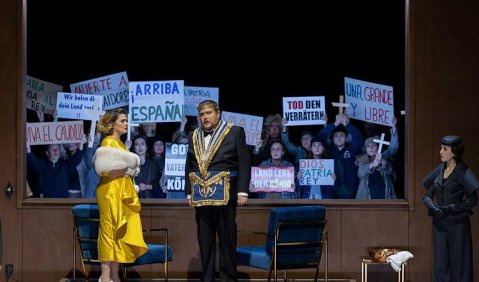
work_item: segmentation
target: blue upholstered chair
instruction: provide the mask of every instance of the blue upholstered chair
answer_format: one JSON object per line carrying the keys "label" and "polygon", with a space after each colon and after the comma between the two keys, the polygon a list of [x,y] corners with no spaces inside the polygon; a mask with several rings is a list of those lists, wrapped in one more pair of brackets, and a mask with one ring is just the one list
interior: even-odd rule
{"label": "blue upholstered chair", "polygon": [[277,281],[277,270],[285,270],[285,279],[287,279],[287,269],[316,268],[315,277],[316,282],[318,278],[319,266],[324,246],[326,259],[325,264],[325,281],[327,281],[328,269],[327,234],[325,216],[326,212],[325,208],[321,206],[302,206],[298,207],[287,207],[272,209],[270,214],[268,232],[263,234],[267,236],[265,245],[261,245],[242,247],[237,248],[237,265],[247,266],[262,269],[269,271],[268,282],[271,278],[272,271],[274,274],[274,280]]}
{"label": "blue upholstered chair", "polygon": [[[82,266],[82,270],[86,278],[88,278],[88,273],[86,265],[99,265],[97,244],[99,225],[99,212],[97,204],[81,204],[73,207],[72,211],[74,219],[74,240],[73,269],[75,271],[76,263],[76,246],[75,242],[78,241],[80,251]],[[164,273],[165,281],[168,281],[168,262],[172,260],[172,248],[168,244],[168,229],[144,229],[143,232],[156,231],[160,231],[165,233],[165,242],[163,245],[157,244],[147,244],[148,250],[145,254],[138,258],[134,263],[126,264],[121,264],[124,271],[125,281],[127,274],[127,268],[131,266],[140,265],[159,263],[164,263]],[[76,273],[73,271],[74,277],[72,278],[76,279]]]}

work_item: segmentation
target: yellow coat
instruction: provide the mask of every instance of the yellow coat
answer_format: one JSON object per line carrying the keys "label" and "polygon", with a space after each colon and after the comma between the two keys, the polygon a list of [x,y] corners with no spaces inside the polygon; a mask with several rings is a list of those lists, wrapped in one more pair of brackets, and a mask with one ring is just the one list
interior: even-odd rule
{"label": "yellow coat", "polygon": [[[127,176],[114,178],[115,177],[101,176],[100,182],[97,188],[96,194],[100,213],[100,226],[98,242],[99,261],[111,261],[125,263],[129,263],[133,262],[148,250],[143,238],[141,221],[139,213],[141,209],[141,205],[133,184],[132,178]],[[101,147],[111,147],[128,151],[125,145],[111,136],[107,136],[101,143]]]}

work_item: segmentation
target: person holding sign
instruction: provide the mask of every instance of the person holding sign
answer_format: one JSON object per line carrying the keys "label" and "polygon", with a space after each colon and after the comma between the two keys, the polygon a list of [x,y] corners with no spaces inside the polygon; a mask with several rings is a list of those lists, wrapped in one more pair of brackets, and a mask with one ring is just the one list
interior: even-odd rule
{"label": "person holding sign", "polygon": [[[283,159],[285,152],[283,144],[279,141],[274,141],[271,146],[271,159],[262,162],[259,166],[264,167],[293,167],[293,164],[288,161]],[[298,198],[295,192],[258,192],[258,198],[267,199],[293,199]],[[295,188],[295,184],[293,183],[291,188]]]}
{"label": "person holding sign", "polygon": [[119,263],[129,263],[133,262],[147,251],[147,247],[143,239],[140,215],[141,206],[132,178],[139,173],[140,160],[138,156],[130,152],[120,139],[121,135],[128,133],[128,125],[126,111],[120,108],[107,111],[96,126],[101,134],[106,136],[101,143],[101,147],[96,150],[93,160],[96,173],[101,177],[97,189],[97,198],[100,215],[100,227],[98,239],[98,256],[101,263],[101,276],[99,282],[121,282],[118,275]]}
{"label": "person holding sign", "polygon": [[356,199],[397,199],[394,188],[395,172],[391,161],[397,152],[399,147],[399,137],[396,128],[396,120],[394,117],[391,131],[391,140],[389,143],[388,148],[385,152],[378,151],[378,143],[374,142],[376,140],[380,141],[380,138],[377,136],[366,139],[364,145],[365,154],[361,156],[357,157],[356,163],[358,167],[358,177],[360,181],[356,197]]}
{"label": "person holding sign", "polygon": [[216,238],[218,233],[218,242],[220,251],[219,258],[219,269],[221,281],[237,281],[236,266],[236,237],[237,231],[236,218],[236,207],[244,205],[247,201],[251,170],[250,161],[250,155],[245,140],[245,132],[243,127],[235,126],[222,120],[219,105],[211,100],[205,100],[199,104],[198,109],[201,126],[191,134],[185,166],[185,192],[188,204],[196,209],[197,235],[200,251],[204,281],[215,281]]}
{"label": "person holding sign", "polygon": [[293,145],[289,139],[287,120],[283,118],[282,121],[282,128],[281,141],[286,147],[287,151],[290,155],[295,157],[295,167],[297,168],[299,165],[299,160],[307,158],[308,155],[311,155],[311,141],[313,137],[312,133],[308,131],[303,131],[300,136],[301,144],[300,146]]}
{"label": "person holding sign", "polygon": [[330,124],[320,131],[319,136],[323,144],[326,145],[326,149],[329,156],[335,160],[335,172],[336,176],[335,185],[335,197],[341,199],[354,199],[358,188],[357,169],[355,163],[356,157],[361,153],[361,149],[363,145],[363,137],[357,128],[353,125],[349,123],[349,117],[345,114],[337,114],[334,124]]}
{"label": "person holding sign", "polygon": [[[334,199],[334,185],[299,185],[298,194],[299,199]],[[314,159],[319,160],[328,158],[325,148],[322,143],[320,138],[317,136],[311,140],[311,151],[306,158],[310,159]],[[301,181],[303,175],[301,171],[298,171],[297,178]],[[337,175],[333,174],[332,176],[334,180]]]}
{"label": "person holding sign", "polygon": [[272,143],[276,141],[280,141],[280,136],[282,128],[282,119],[281,115],[277,114],[270,114],[265,118],[263,126],[262,139],[258,141],[253,151],[253,165],[259,165],[263,161],[267,160],[270,156],[270,152]]}
{"label": "person holding sign", "polygon": [[140,157],[140,164],[141,162],[140,172],[134,179],[136,184],[139,185],[139,190],[138,194],[140,198],[165,198],[166,194],[160,188],[159,181],[161,176],[155,162],[151,160],[148,156],[148,141],[146,136],[142,135],[136,135],[132,141],[133,145],[132,152],[136,154]]}
{"label": "person holding sign", "polygon": [[473,281],[473,253],[471,227],[469,218],[472,213],[471,209],[477,205],[477,190],[479,186],[479,181],[469,167],[462,160],[464,152],[464,146],[460,137],[454,135],[442,136],[441,143],[440,158],[442,163],[438,166],[423,179],[422,184],[427,190],[423,198],[424,203],[428,210],[428,215],[433,217],[432,231],[434,255],[433,262],[432,281]]}
{"label": "person holding sign", "polygon": [[60,157],[61,148],[61,144],[49,144],[47,147],[46,154],[48,158],[46,160],[38,158],[34,153],[32,153],[30,145],[27,145],[27,164],[31,170],[37,175],[37,189],[32,192],[35,197],[56,198],[65,198],[69,197],[69,184],[70,174],[76,173],[76,166],[82,161],[82,153],[77,153],[71,156],[69,159],[65,160]]}

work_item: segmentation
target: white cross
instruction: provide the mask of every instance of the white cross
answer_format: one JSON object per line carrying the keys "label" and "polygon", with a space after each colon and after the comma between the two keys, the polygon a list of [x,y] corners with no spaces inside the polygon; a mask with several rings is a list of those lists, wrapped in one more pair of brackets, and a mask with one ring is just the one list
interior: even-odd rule
{"label": "white cross", "polygon": [[384,141],[385,135],[383,132],[381,135],[381,139],[373,139],[374,144],[375,143],[378,143],[379,145],[378,149],[378,153],[383,153],[381,152],[382,150],[382,146],[385,145],[389,145],[390,143],[391,142]]}
{"label": "white cross", "polygon": [[339,114],[343,114],[344,112],[344,107],[348,107],[351,105],[347,103],[344,103],[344,96],[342,95],[340,95],[340,101],[338,102],[332,102],[332,105],[335,107],[339,107]]}

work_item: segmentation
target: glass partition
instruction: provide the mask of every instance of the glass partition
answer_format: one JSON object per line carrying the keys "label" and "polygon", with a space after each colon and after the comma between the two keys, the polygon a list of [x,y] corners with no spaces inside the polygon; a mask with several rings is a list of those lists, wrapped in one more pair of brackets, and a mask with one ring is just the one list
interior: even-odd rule
{"label": "glass partition", "polygon": [[[405,118],[403,114],[406,106],[405,60],[406,6],[404,1],[360,1],[325,3],[301,3],[297,1],[250,1],[233,5],[176,1],[142,4],[132,1],[127,4],[113,2],[89,3],[74,1],[27,1],[26,68],[25,102],[27,151],[27,197],[42,198],[94,198],[95,176],[90,159],[102,138],[91,132],[92,123],[81,103],[69,105],[71,112],[82,118],[66,117],[64,108],[59,112],[58,92],[103,96],[103,106],[128,108],[128,88],[117,90],[131,82],[162,81],[183,81],[186,103],[193,103],[205,98],[216,98],[228,121],[245,126],[254,166],[293,166],[293,192],[251,193],[250,198],[267,199],[405,199]],[[169,167],[171,155],[188,141],[188,133],[198,126],[193,105],[188,115],[173,122],[144,122],[131,131],[132,151],[135,151],[135,141],[144,142],[149,151],[140,153],[156,165],[156,170],[138,179],[139,184],[149,185],[142,197],[175,199],[182,198],[181,181]],[[317,158],[333,160],[329,169],[318,171],[319,161],[308,161]],[[341,95],[348,106],[343,113],[331,103],[341,101]],[[273,152],[275,140],[281,142],[280,162]],[[332,185],[316,181],[321,178],[333,178]],[[62,94],[62,101],[76,95]],[[388,141],[389,145],[382,145],[377,139]],[[377,153],[378,147],[382,147],[380,159]]]}

